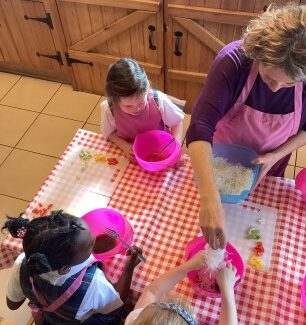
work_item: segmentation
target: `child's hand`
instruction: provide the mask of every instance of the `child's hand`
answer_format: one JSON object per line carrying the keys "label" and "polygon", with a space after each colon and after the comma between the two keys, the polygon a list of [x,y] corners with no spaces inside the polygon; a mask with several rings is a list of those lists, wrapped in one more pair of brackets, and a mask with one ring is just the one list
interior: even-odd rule
{"label": "child's hand", "polygon": [[129,271],[135,270],[134,269],[141,261],[138,256],[138,253],[142,253],[142,249],[136,246],[131,246],[131,247],[127,252],[128,257],[129,255],[129,259],[127,260],[125,269]]}
{"label": "child's hand", "polygon": [[135,162],[135,158],[133,150],[132,144],[131,144],[127,142],[122,146],[121,150],[122,149],[125,155],[131,162]]}
{"label": "child's hand", "polygon": [[241,276],[237,275],[237,270],[235,266],[233,266],[231,262],[227,262],[226,267],[222,268],[218,273],[216,277],[216,280],[221,292],[224,293],[233,289],[234,285],[236,282],[240,277]]}
{"label": "child's hand", "polygon": [[204,266],[204,250],[201,250],[195,254],[192,258],[185,263],[186,266],[188,267],[189,271],[198,270],[202,269]]}

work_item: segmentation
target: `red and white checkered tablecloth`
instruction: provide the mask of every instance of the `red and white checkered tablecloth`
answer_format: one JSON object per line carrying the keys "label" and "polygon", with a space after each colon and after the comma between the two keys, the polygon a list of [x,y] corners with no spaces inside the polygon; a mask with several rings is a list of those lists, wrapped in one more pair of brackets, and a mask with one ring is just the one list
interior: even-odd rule
{"label": "red and white checkered tablecloth", "polygon": [[[132,283],[132,299],[134,303],[145,286],[161,274],[173,267],[182,263],[186,244],[199,234],[198,219],[199,206],[197,190],[194,186],[192,170],[189,157],[184,156],[184,166],[177,169],[171,169],[157,173],[150,173],[143,170],[137,165],[129,164],[110,200],[108,206],[117,210],[127,217],[134,229],[134,243],[142,248],[147,259],[147,263],[141,263],[135,271]],[[242,283],[235,291],[236,302],[238,310],[239,324],[306,324],[306,313],[301,304],[301,283],[306,270],[306,229],[305,204],[300,193],[295,190],[293,181],[278,178],[266,177],[251,195],[248,201],[278,209],[271,261],[269,272],[262,272],[247,267]],[[220,308],[220,300],[196,296],[187,278],[176,286],[174,294],[182,295],[194,308],[200,324],[216,324],[219,316]],[[105,150],[113,150],[113,155],[119,153],[99,135],[86,131],[80,130],[73,139],[72,144],[77,142],[81,147],[100,149],[102,144]],[[114,281],[119,277],[124,265],[125,256],[117,256],[107,263],[108,276]],[[6,247],[7,260],[13,260],[21,249],[20,243],[14,239],[8,239],[1,245]],[[47,193],[53,178],[64,159],[69,153],[69,147],[33,201],[32,206],[41,192]],[[31,210],[30,206],[27,212]]]}

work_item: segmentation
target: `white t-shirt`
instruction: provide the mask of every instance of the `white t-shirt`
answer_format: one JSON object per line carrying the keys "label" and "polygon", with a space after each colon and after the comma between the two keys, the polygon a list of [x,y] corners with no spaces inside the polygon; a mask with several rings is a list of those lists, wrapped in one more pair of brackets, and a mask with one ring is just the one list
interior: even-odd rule
{"label": "white t-shirt", "polygon": [[[158,107],[161,113],[161,116],[164,123],[166,125],[170,128],[174,127],[176,125],[184,119],[184,112],[177,106],[171,101],[167,95],[157,90],[158,96]],[[107,100],[105,100],[100,104],[101,110],[101,134],[107,137],[111,134],[116,130],[116,126],[115,121]],[[181,101],[183,105],[185,104],[185,101]],[[178,101],[180,100],[175,99]]]}
{"label": "white t-shirt", "polygon": [[[87,319],[94,314],[98,313],[105,314],[109,313],[123,305],[119,294],[105,277],[103,271],[97,268],[92,280],[76,314],[76,319],[83,321]],[[26,298],[21,288],[19,275],[20,271],[20,267],[25,255],[23,252],[16,260],[12,269],[12,274],[9,281],[6,294],[9,300],[15,302],[19,302]],[[91,255],[86,261],[80,264],[73,266],[67,274],[59,275],[57,271],[53,271],[45,273],[39,276],[53,285],[58,286],[62,285],[67,279],[95,261],[95,258]]]}

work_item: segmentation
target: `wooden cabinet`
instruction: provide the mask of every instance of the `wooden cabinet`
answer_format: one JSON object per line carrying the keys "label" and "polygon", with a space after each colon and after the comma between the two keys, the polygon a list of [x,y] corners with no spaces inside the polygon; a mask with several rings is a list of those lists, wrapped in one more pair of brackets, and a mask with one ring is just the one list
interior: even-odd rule
{"label": "wooden cabinet", "polygon": [[4,71],[13,71],[24,74],[34,75],[49,79],[70,82],[69,72],[62,59],[61,51],[60,50],[63,46],[59,45],[60,41],[55,29],[51,15],[46,10],[45,5],[49,6],[49,1],[38,1],[16,0],[0,0],[0,69]]}
{"label": "wooden cabinet", "polygon": [[68,52],[74,75],[77,89],[100,94],[104,94],[105,80],[109,66],[123,56],[133,57],[142,63],[154,87],[164,90],[163,59],[163,20],[160,1],[146,1],[132,0],[128,1],[98,0],[56,0],[63,26],[68,48]]}
{"label": "wooden cabinet", "polygon": [[[242,28],[247,24],[249,20],[255,17],[264,10],[264,7],[272,1],[256,0],[241,1],[237,0],[167,0],[165,3],[165,20],[168,26],[167,31],[166,61],[165,68],[165,88],[166,92],[177,97],[187,99],[187,112],[191,112],[192,107],[196,100],[201,90],[209,69],[216,55],[224,45],[234,40],[239,39],[242,33]],[[280,4],[288,1],[273,1]]]}
{"label": "wooden cabinet", "polygon": [[[75,89],[104,95],[106,75],[110,64],[124,56],[133,57],[143,65],[153,86],[179,98],[187,100],[187,112],[191,112],[192,107],[206,79],[209,68],[217,53],[225,44],[240,38],[243,27],[272,1],[267,0],[116,0],[0,0],[0,70],[13,71],[71,83]],[[282,5],[288,0],[273,1]],[[296,4],[302,0],[295,0]]]}

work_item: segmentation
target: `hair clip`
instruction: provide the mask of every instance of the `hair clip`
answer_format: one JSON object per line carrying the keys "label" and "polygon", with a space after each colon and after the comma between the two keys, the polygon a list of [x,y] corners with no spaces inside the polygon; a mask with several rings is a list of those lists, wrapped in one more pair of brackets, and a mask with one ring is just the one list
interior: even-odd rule
{"label": "hair clip", "polygon": [[189,312],[182,307],[174,303],[166,302],[162,303],[158,303],[161,307],[166,309],[175,311],[178,314],[186,321],[188,325],[197,325],[197,323],[193,317],[191,316]]}
{"label": "hair clip", "polygon": [[27,231],[28,230],[24,227],[22,227],[18,229],[17,232],[17,237],[21,239],[23,239]]}

